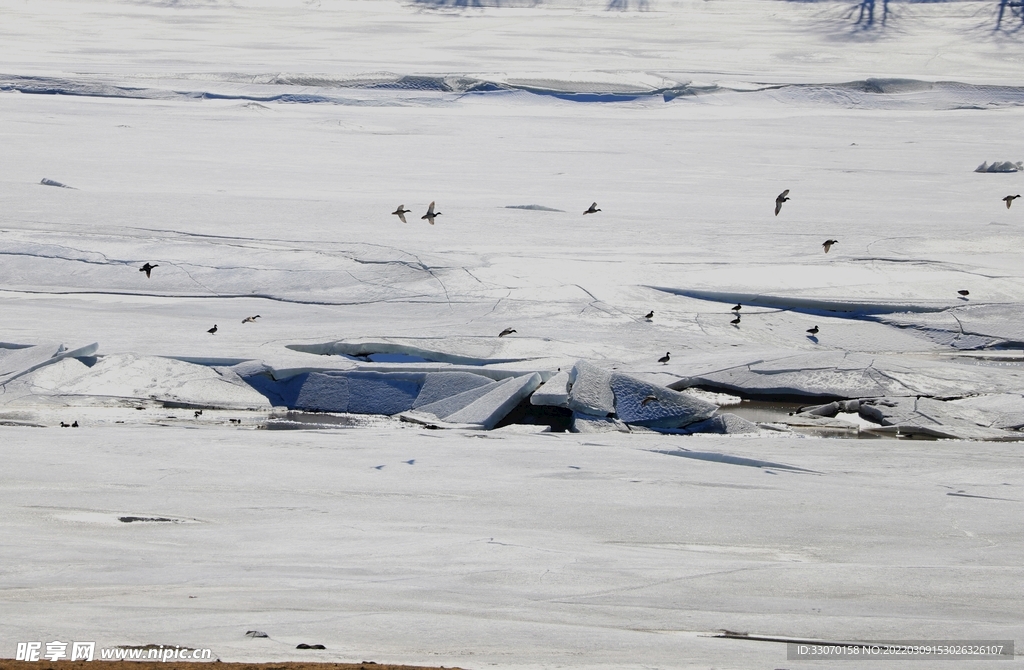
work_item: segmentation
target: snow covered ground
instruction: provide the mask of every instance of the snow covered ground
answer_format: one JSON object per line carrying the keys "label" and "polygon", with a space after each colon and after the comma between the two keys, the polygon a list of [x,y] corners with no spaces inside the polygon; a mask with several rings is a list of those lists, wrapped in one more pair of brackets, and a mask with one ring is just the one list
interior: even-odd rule
{"label": "snow covered ground", "polygon": [[[710,2],[415,2],[73,2],[0,2],[0,407],[4,533],[0,594],[17,625],[0,631],[0,657],[13,655],[15,641],[63,635],[125,643],[211,644],[223,660],[293,658],[296,635],[327,640],[332,659],[435,660],[446,665],[739,667],[782,662],[777,646],[700,637],[719,628],[818,638],[1011,638],[1019,631],[1021,590],[1018,444],[807,439],[780,426],[731,437],[652,435],[650,429],[739,426],[679,391],[695,386],[809,405],[852,400],[779,422],[849,435],[868,425],[892,436],[1024,439],[1023,200],[1008,208],[1002,198],[1024,191],[1024,172],[977,172],[978,165],[1024,160],[1021,19],[1008,10],[998,31],[996,2],[891,3],[885,25],[865,26],[854,3],[721,0]],[[543,435],[515,426],[484,432],[532,392],[576,410],[579,430],[628,429],[635,434]],[[119,525],[118,514],[197,519],[196,525]],[[405,414],[418,425],[374,415],[292,415],[284,408]],[[265,430],[299,421],[356,427],[299,433]],[[280,647],[235,635],[246,627],[264,626]],[[668,456],[693,452],[723,454],[700,462]],[[441,213],[433,226],[420,219],[433,200]],[[732,413],[729,397],[699,395]],[[788,188],[790,198],[775,217],[775,196]],[[402,202],[409,223],[390,214]]]}

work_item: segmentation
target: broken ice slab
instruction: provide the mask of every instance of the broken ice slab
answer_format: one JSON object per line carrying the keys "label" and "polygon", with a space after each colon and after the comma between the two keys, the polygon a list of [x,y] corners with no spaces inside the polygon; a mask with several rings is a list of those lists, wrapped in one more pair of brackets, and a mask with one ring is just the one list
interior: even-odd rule
{"label": "broken ice slab", "polygon": [[918,436],[939,439],[952,439],[986,441],[1024,441],[1024,433],[977,426],[950,426],[928,425],[928,426],[906,423],[897,425],[880,427],[868,430],[869,432],[888,435],[913,437]]}
{"label": "broken ice slab", "polygon": [[1006,173],[1024,170],[1024,162],[1020,161],[1016,162],[1006,161],[995,161],[990,164],[984,162],[975,169],[975,172],[990,173]]}
{"label": "broken ice slab", "polygon": [[744,434],[761,432],[757,425],[734,414],[724,413],[686,426],[684,429],[687,433]]}
{"label": "broken ice slab", "polygon": [[185,404],[191,406],[248,409],[266,409],[269,405],[265,398],[234,373],[221,373],[214,368],[162,357],[133,354],[117,354],[102,357],[84,374],[58,391],[66,396],[85,396],[115,398],[137,398]]}
{"label": "broken ice slab", "polygon": [[993,421],[982,412],[972,408],[926,397],[882,397],[884,398],[862,399],[859,406],[859,414],[864,418],[884,426],[911,423],[919,425],[970,426],[989,426]]}
{"label": "broken ice slab", "polygon": [[718,406],[690,395],[645,382],[630,376],[612,372],[610,384],[614,399],[614,408],[617,418],[628,424],[638,424],[654,427],[677,428],[708,419],[716,413]]}
{"label": "broken ice slab", "polygon": [[796,428],[817,428],[833,430],[849,430],[856,431],[861,428],[858,424],[838,418],[807,413],[797,413],[790,416],[780,418],[778,422],[785,425]]}
{"label": "broken ice slab", "polygon": [[[431,416],[446,423],[471,424],[490,429],[496,425],[514,408],[540,385],[540,374],[535,373],[512,378],[478,387],[436,402],[417,407],[415,411],[417,416]],[[404,413],[403,419],[410,413]]]}
{"label": "broken ice slab", "polygon": [[580,433],[631,432],[629,427],[625,424],[617,419],[611,417],[590,415],[574,411],[572,418],[571,432]]}
{"label": "broken ice slab", "polygon": [[1024,395],[1008,393],[1004,394],[982,395],[950,401],[950,404],[960,407],[972,409],[984,413],[991,421],[990,427],[1008,429],[1019,429],[1024,427]]}
{"label": "broken ice slab", "polygon": [[487,429],[491,429],[524,399],[541,385],[541,376],[537,373],[504,380],[488,387],[488,393],[460,410],[445,417],[446,421],[458,423],[482,424]]}
{"label": "broken ice slab", "polygon": [[415,406],[416,410],[423,413],[430,414],[442,419],[455,413],[465,408],[488,393],[498,382],[492,382],[466,390],[448,397],[425,404]]}
{"label": "broken ice slab", "polygon": [[420,425],[432,429],[453,429],[476,430],[482,430],[484,426],[477,424],[459,424],[449,423],[441,420],[432,414],[420,412],[416,410],[410,410],[399,415],[399,420]]}
{"label": "broken ice slab", "polygon": [[941,438],[1009,441],[1024,440],[1024,433],[1007,430],[994,424],[1001,417],[999,412],[987,412],[980,408],[959,403],[923,397],[890,397],[886,398],[862,399],[860,403],[860,416],[883,425],[879,428],[870,430],[877,433]]}
{"label": "broken ice slab", "polygon": [[55,363],[65,358],[72,358],[92,356],[98,349],[98,344],[94,343],[77,349],[69,350],[63,344],[55,343],[49,344],[27,345],[0,343],[0,384],[4,384],[18,377],[43,366]]}
{"label": "broken ice slab", "polygon": [[569,381],[570,377],[569,372],[565,371],[560,371],[545,382],[535,391],[531,397],[531,404],[538,406],[568,407],[569,391],[570,385]]}
{"label": "broken ice slab", "polygon": [[566,407],[577,413],[594,416],[605,416],[615,413],[615,401],[613,392],[611,388],[611,373],[586,361],[580,360],[574,366],[569,374],[569,380],[571,385]]}
{"label": "broken ice slab", "polygon": [[47,178],[43,178],[40,182],[41,185],[44,185],[57,187],[70,189],[75,190],[69,186],[58,181]]}
{"label": "broken ice slab", "polygon": [[804,352],[695,373],[679,384],[694,385],[738,391],[748,395],[788,395],[825,396],[833,398],[865,398],[891,396],[918,396],[957,397],[966,395],[1014,392],[1024,387],[1024,371],[1011,367],[996,368],[904,356],[873,355],[838,351]]}
{"label": "broken ice slab", "polygon": [[413,408],[418,408],[456,395],[460,393],[494,383],[490,378],[467,372],[429,372],[426,376],[421,389],[413,404]]}

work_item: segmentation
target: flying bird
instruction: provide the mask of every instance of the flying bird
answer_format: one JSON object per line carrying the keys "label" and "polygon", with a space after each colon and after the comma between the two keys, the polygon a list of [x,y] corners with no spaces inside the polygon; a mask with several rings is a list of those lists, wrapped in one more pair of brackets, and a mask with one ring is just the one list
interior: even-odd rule
{"label": "flying bird", "polygon": [[590,214],[602,211],[601,209],[597,208],[597,203],[595,202],[591,204],[591,206],[582,214],[587,215],[585,214]]}
{"label": "flying bird", "polygon": [[658,400],[656,396],[652,394],[645,396],[641,403],[641,406],[645,406],[650,403]]}
{"label": "flying bird", "polygon": [[1008,208],[1009,210],[1014,199],[1022,197],[1018,194],[1016,195],[1008,195],[1001,199],[1005,202],[1007,210]]}
{"label": "flying bird", "polygon": [[206,331],[211,334],[215,334],[217,332],[218,328],[216,324],[211,328]]}
{"label": "flying bird", "polygon": [[441,212],[434,212],[435,204],[433,200],[429,206],[426,214],[420,218],[423,220],[428,220],[431,225],[434,225],[434,219],[438,216],[442,214]]}
{"label": "flying bird", "polygon": [[730,322],[731,324],[736,325],[740,324],[741,320],[739,313],[737,313],[735,318]]}
{"label": "flying bird", "polygon": [[402,223],[408,223],[404,215],[412,210],[404,209],[404,205],[399,205],[397,209],[391,215],[397,215]]}
{"label": "flying bird", "polygon": [[780,213],[783,203],[788,201],[791,198],[788,198],[789,189],[785,189],[776,199],[775,214],[776,217]]}
{"label": "flying bird", "polygon": [[668,361],[669,363],[670,357],[670,352],[666,352],[666,355],[658,359],[658,362],[663,364],[667,364]]}
{"label": "flying bird", "polygon": [[816,325],[810,329],[807,329],[806,333],[808,333],[812,336],[816,336],[819,331],[819,329],[817,325]]}
{"label": "flying bird", "polygon": [[145,272],[148,279],[151,277],[151,271],[155,268],[160,266],[156,265],[153,265],[148,262],[138,270],[141,272]]}
{"label": "flying bird", "polygon": [[652,311],[651,311],[643,317],[647,320],[649,320],[653,319],[654,313],[653,309]]}
{"label": "flying bird", "polygon": [[965,297],[969,295],[969,290],[959,290],[958,293],[960,296]]}
{"label": "flying bird", "polygon": [[742,306],[739,302],[734,307],[730,308],[733,309],[731,310],[738,313],[741,310]]}
{"label": "flying bird", "polygon": [[253,316],[247,317],[243,319],[242,323],[251,323],[255,322],[256,319],[261,318],[260,315],[255,315]]}
{"label": "flying bird", "polygon": [[502,337],[503,337],[510,334],[518,332],[514,329],[510,328],[506,328],[497,336]]}
{"label": "flying bird", "polygon": [[823,243],[824,253],[828,253],[832,245],[838,243],[838,240],[832,239],[828,239]]}

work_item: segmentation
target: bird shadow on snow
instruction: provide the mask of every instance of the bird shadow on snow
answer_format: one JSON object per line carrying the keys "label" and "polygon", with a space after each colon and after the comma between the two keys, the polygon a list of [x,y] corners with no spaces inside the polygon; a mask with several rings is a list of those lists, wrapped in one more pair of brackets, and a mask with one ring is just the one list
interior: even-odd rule
{"label": "bird shadow on snow", "polygon": [[736,456],[715,452],[704,452],[692,451],[680,448],[676,450],[651,450],[655,453],[697,460],[726,464],[802,473],[815,474],[824,474],[817,471],[784,464]]}

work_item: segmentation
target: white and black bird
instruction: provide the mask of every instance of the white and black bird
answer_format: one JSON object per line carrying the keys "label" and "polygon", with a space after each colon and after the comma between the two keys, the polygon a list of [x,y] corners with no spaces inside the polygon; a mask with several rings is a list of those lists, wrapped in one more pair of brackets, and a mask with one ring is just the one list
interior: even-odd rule
{"label": "white and black bird", "polygon": [[408,223],[404,215],[412,211],[404,208],[404,204],[400,204],[396,210],[391,214],[398,216],[402,223]]}
{"label": "white and black bird", "polygon": [[434,219],[442,214],[441,212],[434,212],[436,202],[432,201],[429,206],[426,214],[421,217],[421,220],[427,220],[432,225],[434,225]]}
{"label": "white and black bird", "polygon": [[665,356],[662,357],[658,359],[658,362],[663,364],[667,364],[669,362],[670,358],[670,352],[666,352]]}
{"label": "white and black bird", "polygon": [[593,202],[587,210],[583,212],[584,215],[591,214],[602,211],[601,209],[597,208],[597,203]]}
{"label": "white and black bird", "polygon": [[654,315],[654,311],[652,310],[644,316],[644,320],[645,319],[649,321],[652,320]]}
{"label": "white and black bird", "polygon": [[817,325],[816,325],[810,329],[807,329],[807,333],[812,337],[817,335],[819,331],[819,329]]}
{"label": "white and black bird", "polygon": [[147,262],[138,270],[141,272],[145,272],[148,279],[151,277],[151,271],[155,268],[160,266],[154,265]]}
{"label": "white and black bird", "polygon": [[1001,199],[1005,202],[1007,210],[1008,208],[1009,210],[1014,199],[1022,197],[1018,194],[1016,195],[1008,195]]}
{"label": "white and black bird", "polygon": [[827,239],[822,245],[825,253],[827,254],[832,246],[838,242],[838,240],[832,239]]}
{"label": "white and black bird", "polygon": [[261,318],[260,315],[253,315],[255,316],[250,316],[245,318],[242,322],[243,324],[247,323],[251,323],[255,322],[256,319]]}
{"label": "white and black bird", "polygon": [[218,330],[218,328],[216,324],[211,328],[206,331],[211,334],[215,334]]}
{"label": "white and black bird", "polygon": [[783,203],[787,202],[791,198],[787,197],[790,191],[791,190],[787,189],[777,196],[775,203],[775,216],[778,216],[782,208]]}
{"label": "white and black bird", "polygon": [[502,337],[518,332],[514,329],[510,328],[505,329],[499,333],[498,337]]}

